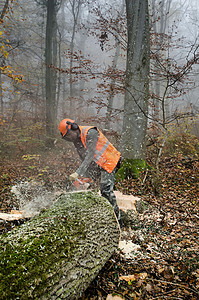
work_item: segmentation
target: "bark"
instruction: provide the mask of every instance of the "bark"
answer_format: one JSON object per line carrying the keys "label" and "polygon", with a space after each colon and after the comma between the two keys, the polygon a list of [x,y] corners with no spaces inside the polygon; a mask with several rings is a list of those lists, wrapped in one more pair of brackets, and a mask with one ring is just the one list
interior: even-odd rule
{"label": "bark", "polygon": [[56,29],[57,25],[56,20],[56,0],[48,0],[47,5],[47,13],[46,36],[46,48],[45,52],[46,58],[46,132],[48,137],[47,144],[48,145],[53,147],[55,132],[56,109],[56,73],[52,66],[56,65],[57,51]]}
{"label": "bark", "polygon": [[145,156],[146,136],[148,109],[149,85],[149,73],[150,51],[149,19],[148,4],[148,0],[135,0],[137,1],[126,0],[127,24],[128,37],[127,54],[125,96],[123,131],[121,145],[123,157],[127,159],[143,159]]}
{"label": "bark", "polygon": [[[1,109],[0,113],[3,117],[4,110],[2,109],[4,109],[3,104],[3,93],[2,84],[1,73],[1,69],[0,72],[0,104],[1,108],[0,109]],[[0,24],[2,23],[5,15],[8,9],[9,5],[9,0],[6,0],[3,8],[0,14]],[[3,66],[3,63],[2,64]]]}
{"label": "bark", "polygon": [[[157,0],[152,0],[152,22],[151,26],[153,27],[153,31],[155,34],[155,53],[157,57],[163,55],[163,49],[162,51],[163,43],[164,39],[163,34],[166,34],[166,28],[171,4],[171,0],[164,0],[160,2],[158,0],[159,6],[160,4],[160,9],[157,10]],[[152,115],[155,123],[158,121],[161,116],[161,103],[162,99],[161,95],[162,89],[160,79],[160,70],[159,63],[155,61],[154,64],[154,83],[152,86],[153,92],[155,95],[155,97],[153,101],[153,110]],[[159,16],[160,20],[158,21],[157,22]]]}
{"label": "bark", "polygon": [[0,15],[0,24],[2,22],[5,15],[8,9],[9,4],[9,0],[6,0],[3,8]]}
{"label": "bark", "polygon": [[74,100],[74,86],[72,73],[73,71],[73,64],[74,46],[75,36],[77,24],[78,19],[81,5],[81,0],[73,0],[72,4],[71,2],[72,7],[73,23],[72,35],[70,45],[70,76],[69,80],[70,86],[70,115],[74,117],[75,119],[75,112],[76,110]]}
{"label": "bark", "polygon": [[[114,95],[114,91],[116,79],[116,77],[113,77],[111,80],[110,86],[110,90],[108,98],[108,102],[106,115],[105,128],[107,129],[111,129],[111,124],[113,107]],[[119,59],[121,46],[120,43],[118,36],[115,36],[115,54],[113,59],[112,68],[113,72],[117,67],[118,59]],[[118,16],[119,18],[119,15],[123,15],[124,11],[124,5],[122,2],[122,7]],[[116,27],[119,33],[119,31],[118,24],[116,24]]]}
{"label": "bark", "polygon": [[78,299],[83,291],[87,288],[103,266],[117,248],[119,240],[120,233],[117,221],[111,205],[106,199],[97,195],[96,193],[89,192],[62,194],[55,203],[48,209],[16,229],[1,236],[0,263],[0,287],[1,299],[51,299]]}
{"label": "bark", "polygon": [[0,69],[0,108],[1,106],[0,111],[0,115],[3,116],[4,112],[3,97],[2,81],[1,71]]}
{"label": "bark", "polygon": [[[110,86],[110,90],[108,98],[108,102],[106,116],[105,127],[106,129],[110,129],[111,127],[111,122],[112,116],[111,116],[113,108],[114,92],[114,90],[116,79],[114,76],[111,80]],[[114,71],[117,66],[117,62],[120,54],[120,44],[117,42],[116,41],[117,44],[114,58],[113,61],[112,68]]]}
{"label": "bark", "polygon": [[[57,120],[58,112],[58,108],[60,100],[61,90],[61,74],[62,76],[61,72],[59,72],[57,80],[57,89],[56,106],[56,118]],[[58,67],[60,70],[62,66],[61,49],[61,41],[62,37],[60,31],[58,32],[59,34],[58,51]]]}

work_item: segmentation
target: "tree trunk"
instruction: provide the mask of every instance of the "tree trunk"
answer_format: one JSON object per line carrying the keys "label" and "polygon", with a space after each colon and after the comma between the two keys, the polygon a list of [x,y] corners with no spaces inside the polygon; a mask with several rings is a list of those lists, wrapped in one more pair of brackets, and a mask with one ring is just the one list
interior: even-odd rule
{"label": "tree trunk", "polygon": [[[110,129],[111,127],[111,120],[112,120],[111,116],[113,108],[114,92],[115,85],[116,79],[114,76],[111,80],[110,86],[110,90],[108,98],[108,102],[106,116],[105,127],[106,129]],[[117,66],[118,59],[120,54],[120,45],[117,39],[115,39],[116,48],[114,57],[112,66],[112,70],[115,70]]]}
{"label": "tree trunk", "polygon": [[57,50],[56,43],[57,42],[56,37],[56,5],[55,0],[48,0],[47,5],[47,13],[46,36],[46,52],[45,50],[46,58],[46,122],[47,144],[49,147],[53,146],[54,140],[55,132],[56,110],[56,72],[52,67],[56,61]]}
{"label": "tree trunk", "polygon": [[148,9],[148,0],[134,0],[136,1],[126,0],[127,23],[128,37],[127,54],[125,96],[123,131],[121,145],[123,157],[126,159],[143,159],[145,156],[147,121],[148,109],[149,87],[149,76],[150,54],[149,16]]}
{"label": "tree trunk", "polygon": [[72,35],[70,45],[70,76],[69,80],[70,88],[70,116],[75,119],[75,115],[76,111],[74,95],[74,85],[72,71],[73,73],[73,63],[74,47],[74,43],[76,30],[77,24],[78,19],[81,5],[81,0],[73,0],[72,4],[71,2],[72,7],[73,23],[74,21],[73,26]]}
{"label": "tree trunk", "polygon": [[0,116],[3,117],[4,113],[3,96],[3,93],[2,82],[1,69],[0,71]]}
{"label": "tree trunk", "polygon": [[161,117],[161,108],[162,94],[161,96],[162,90],[162,85],[160,79],[160,75],[161,71],[160,68],[158,60],[157,62],[157,57],[160,61],[163,55],[165,55],[163,51],[164,34],[166,34],[166,27],[168,22],[168,18],[171,4],[171,0],[164,0],[160,2],[156,0],[152,0],[152,12],[151,25],[153,28],[153,32],[155,33],[154,40],[155,49],[154,54],[155,52],[154,64],[153,69],[154,67],[154,82],[151,87],[152,90],[154,95],[152,116],[154,123],[158,123],[157,122]]}
{"label": "tree trunk", "polygon": [[[56,120],[58,116],[58,109],[60,101],[61,95],[61,74],[62,76],[61,72],[59,72],[57,80],[57,89],[56,106]],[[61,34],[59,31],[59,35],[58,50],[58,67],[60,70],[62,66],[61,49],[61,42],[62,36],[61,38]]]}
{"label": "tree trunk", "polygon": [[[112,77],[110,85],[110,90],[108,98],[108,102],[106,115],[105,128],[107,129],[111,129],[112,113],[113,109],[114,91],[115,87],[116,77]],[[120,55],[120,50],[121,48],[119,38],[118,36],[115,36],[115,52],[112,65],[112,70],[114,71],[117,67],[118,60]],[[118,16],[118,17],[123,15],[124,13],[124,3],[122,3],[122,7]],[[118,33],[119,31],[118,24],[116,22],[116,26]]]}
{"label": "tree trunk", "polygon": [[70,193],[61,195],[51,207],[16,229],[1,236],[0,267],[0,287],[1,299],[47,299],[51,300],[56,299],[78,299],[83,291],[87,288],[103,266],[117,248],[119,240],[120,233],[117,221],[112,207],[106,199],[92,192],[76,193]]}
{"label": "tree trunk", "polygon": [[9,0],[6,0],[3,8],[0,14],[0,21],[3,21],[3,19],[8,9],[9,4]]}
{"label": "tree trunk", "polygon": [[[2,74],[1,70],[0,69],[0,103],[1,109],[0,114],[3,118],[4,111],[3,102],[3,95],[2,80],[1,76]],[[5,15],[8,9],[9,5],[9,0],[6,0],[2,10],[0,13],[0,24],[2,23]],[[0,65],[2,68],[3,64],[3,60]]]}

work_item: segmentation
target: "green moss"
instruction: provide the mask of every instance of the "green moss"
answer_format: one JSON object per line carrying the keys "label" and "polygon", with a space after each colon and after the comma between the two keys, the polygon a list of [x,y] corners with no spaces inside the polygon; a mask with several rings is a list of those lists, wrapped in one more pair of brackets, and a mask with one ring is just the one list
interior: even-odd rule
{"label": "green moss", "polygon": [[135,178],[135,179],[139,177],[140,173],[141,172],[148,168],[150,168],[146,161],[142,159],[126,159],[122,161],[121,167],[118,171],[116,175],[116,181],[118,181],[130,178]]}
{"label": "green moss", "polygon": [[[62,195],[52,207],[19,227],[17,229],[2,235],[0,239],[0,292],[2,300],[13,299],[41,299],[45,294],[48,300],[48,292],[55,282],[59,281],[60,278],[65,275],[63,266],[74,258],[79,260],[78,255],[79,244],[83,249],[88,232],[87,228],[90,221],[88,211],[96,207],[105,205],[104,199],[91,192],[75,193],[67,195]],[[113,210],[110,205],[110,214],[113,214]]]}
{"label": "green moss", "polygon": [[[42,238],[39,233],[43,231],[43,228],[37,232],[31,233],[27,240],[21,238],[16,241],[13,235],[13,240],[6,244],[4,250],[0,255],[0,281],[1,283],[0,292],[3,297],[2,299],[12,299],[17,296],[23,299],[26,294],[30,293],[33,288],[38,284],[37,294],[39,294],[47,284],[48,278],[48,274],[57,272],[58,268],[57,263],[61,265],[62,257],[66,256],[69,258],[75,249],[74,241],[77,239],[80,232],[71,227],[77,227],[74,222],[70,224],[70,228],[65,221],[65,217],[55,217],[48,225],[44,223],[42,224],[45,229],[45,233],[42,233]],[[70,231],[73,231],[74,236],[70,236]],[[24,235],[26,235],[25,231]]]}
{"label": "green moss", "polygon": [[[85,238],[85,228],[80,217],[81,212],[77,208],[80,200],[85,209],[96,200],[88,201],[88,197],[90,200],[92,195],[88,194],[85,199],[80,195],[76,194],[75,199],[68,199],[68,203],[65,197],[61,197],[57,203],[49,210],[36,217],[30,222],[24,224],[12,232],[2,235],[1,241],[0,262],[0,289],[1,299],[14,299],[18,297],[22,299],[32,298],[32,292],[37,285],[37,296],[35,299],[40,297],[40,291],[43,292],[56,277],[61,269],[62,262],[65,258],[70,259],[70,256],[73,255],[76,249],[76,241],[81,240]],[[71,201],[73,201],[73,209],[71,209]],[[52,279],[48,278],[51,273]]]}

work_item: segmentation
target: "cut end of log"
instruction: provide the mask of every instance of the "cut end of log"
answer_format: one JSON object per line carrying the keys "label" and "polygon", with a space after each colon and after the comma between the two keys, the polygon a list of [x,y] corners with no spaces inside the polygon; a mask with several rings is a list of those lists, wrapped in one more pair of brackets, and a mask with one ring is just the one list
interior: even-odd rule
{"label": "cut end of log", "polygon": [[136,197],[132,195],[125,195],[123,194],[119,191],[114,191],[119,208],[125,212],[127,212],[129,210],[134,210],[136,213],[136,202],[141,200],[139,199],[141,198]]}

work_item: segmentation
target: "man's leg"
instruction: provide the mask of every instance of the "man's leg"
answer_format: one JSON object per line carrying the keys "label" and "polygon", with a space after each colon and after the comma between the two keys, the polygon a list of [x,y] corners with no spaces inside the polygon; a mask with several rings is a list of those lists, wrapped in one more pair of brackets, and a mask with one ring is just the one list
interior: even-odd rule
{"label": "man's leg", "polygon": [[111,204],[112,205],[116,215],[116,216],[119,222],[120,220],[120,213],[119,208],[116,201],[116,197],[113,191],[115,179],[115,170],[113,170],[113,172],[109,174],[107,171],[103,170],[101,172],[101,180],[100,187],[101,195],[107,199],[108,199]]}

